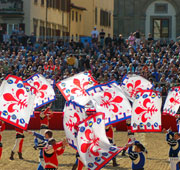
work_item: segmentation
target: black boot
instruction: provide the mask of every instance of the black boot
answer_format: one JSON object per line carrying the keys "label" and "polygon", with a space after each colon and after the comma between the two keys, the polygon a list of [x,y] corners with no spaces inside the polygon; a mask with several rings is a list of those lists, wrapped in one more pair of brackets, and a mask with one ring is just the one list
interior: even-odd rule
{"label": "black boot", "polygon": [[23,153],[18,152],[19,158],[19,159],[23,159],[22,154]]}
{"label": "black boot", "polygon": [[112,160],[113,162],[113,167],[116,167],[120,164],[117,164],[115,156]]}
{"label": "black boot", "polygon": [[77,164],[74,164],[72,168],[72,170],[76,170],[78,166]]}
{"label": "black boot", "polygon": [[13,158],[14,155],[14,152],[12,150],[11,153],[10,160],[14,160],[14,156]]}
{"label": "black boot", "polygon": [[123,150],[122,155],[122,156],[126,156],[126,153],[125,155],[126,151],[127,150]]}

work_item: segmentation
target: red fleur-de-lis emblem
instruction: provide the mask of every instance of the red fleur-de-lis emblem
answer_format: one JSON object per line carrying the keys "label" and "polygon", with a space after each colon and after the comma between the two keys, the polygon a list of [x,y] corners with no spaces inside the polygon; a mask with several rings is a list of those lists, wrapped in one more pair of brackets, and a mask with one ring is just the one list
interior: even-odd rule
{"label": "red fleur-de-lis emblem", "polygon": [[[72,88],[71,93],[76,94],[78,93],[75,91],[78,91],[82,94],[80,95],[86,96],[87,94],[85,90],[85,88],[88,84],[89,86],[89,82],[87,81],[83,83],[81,84],[80,80],[78,79],[74,79],[73,82],[76,87],[74,88]],[[83,82],[84,78],[82,81]]]}
{"label": "red fleur-de-lis emblem", "polygon": [[[8,102],[7,104],[4,104],[4,106],[9,105],[7,110],[11,113],[15,111],[19,112],[19,110],[24,109],[26,106],[27,108],[27,97],[29,96],[25,95],[25,91],[22,89],[18,89],[14,95],[14,89],[12,89],[12,95],[11,93],[7,93],[3,94],[3,96],[4,100]],[[14,106],[18,106],[20,108],[18,109],[14,109]]]}
{"label": "red fleur-de-lis emblem", "polygon": [[48,86],[45,84],[41,85],[40,83],[36,81],[35,83],[34,81],[34,86],[37,90],[37,93],[41,94],[36,96],[39,96],[40,98],[44,98],[45,96],[45,91],[47,90]]}
{"label": "red fleur-de-lis emblem", "polygon": [[106,108],[110,108],[108,107],[113,106],[113,110],[112,108],[111,110],[116,113],[118,112],[118,108],[117,104],[122,102],[123,100],[123,98],[119,96],[115,96],[115,92],[113,93],[113,97],[111,93],[107,92],[105,92],[103,97],[101,97],[102,101],[103,102],[99,105]]}
{"label": "red fleur-de-lis emblem", "polygon": [[74,113],[74,115],[72,116],[70,116],[70,118],[68,122],[67,121],[66,125],[71,132],[72,132],[72,131],[74,128],[76,124],[76,123],[80,122],[80,118],[78,114],[79,113]]}
{"label": "red fleur-de-lis emblem", "polygon": [[[90,158],[91,156],[91,154],[95,156],[99,156],[100,154],[99,155],[99,150],[101,150],[100,146],[99,148],[99,142],[101,140],[97,137],[95,135],[90,129],[88,129],[85,131],[85,135],[86,139],[85,140],[82,136],[81,138],[84,142],[81,146],[81,152],[86,153],[88,152],[89,156]],[[88,151],[89,148],[89,153]]]}
{"label": "red fleur-de-lis emblem", "polygon": [[149,119],[150,119],[153,114],[159,110],[155,107],[154,102],[150,102],[152,101],[148,98],[143,101],[143,105],[142,106],[140,102],[139,105],[140,103],[140,107],[138,107],[135,109],[135,113],[141,116],[138,118],[138,121],[141,117],[141,120],[143,123],[147,121]]}
{"label": "red fleur-de-lis emblem", "polygon": [[173,106],[177,105],[175,104],[180,104],[180,98],[178,96],[178,92],[177,94],[176,92],[175,97],[170,98],[170,101]]}
{"label": "red fleur-de-lis emblem", "polygon": [[127,86],[128,90],[129,88],[130,97],[133,97],[135,95],[136,91],[141,90],[143,90],[139,87],[138,89],[138,86],[142,85],[141,84],[141,80],[137,80],[137,82],[136,80],[134,84],[132,83],[128,83]]}

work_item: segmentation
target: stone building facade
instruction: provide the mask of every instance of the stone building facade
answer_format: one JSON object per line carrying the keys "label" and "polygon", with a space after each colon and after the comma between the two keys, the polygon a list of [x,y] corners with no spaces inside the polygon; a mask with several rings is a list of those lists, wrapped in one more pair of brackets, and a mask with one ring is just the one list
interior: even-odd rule
{"label": "stone building facade", "polygon": [[69,36],[69,32],[70,32],[69,28],[70,6],[70,0],[0,0],[0,24],[3,28],[4,31],[7,31],[7,34],[11,34],[14,29],[19,29],[21,26],[22,30],[24,30],[27,35],[30,35],[33,31],[37,37],[42,37]]}
{"label": "stone building facade", "polygon": [[106,36],[109,32],[109,34],[113,35],[113,20],[114,4],[114,0],[0,0],[0,24],[7,33],[7,34],[11,35],[14,29],[22,28],[28,36],[33,32],[34,32],[37,37],[59,37],[68,36],[77,38],[84,36],[91,36],[91,32],[95,26],[99,32],[102,28],[106,32]]}
{"label": "stone building facade", "polygon": [[154,39],[176,39],[176,37],[180,36],[180,0],[114,0],[114,34],[118,35],[121,33],[124,37],[128,37],[129,33],[138,30],[142,33],[147,37],[150,32],[153,35]]}
{"label": "stone building facade", "polygon": [[[82,21],[82,22],[81,22],[74,24],[71,25],[71,31],[73,28],[72,26],[80,28],[82,23],[83,22],[83,27],[82,32],[80,36],[91,36],[91,32],[95,26],[99,32],[102,28],[106,34],[106,36],[109,34],[113,35],[113,20],[114,4],[114,0],[71,0],[71,3],[75,5],[76,6],[80,7],[86,10],[81,10],[81,14],[79,11],[79,15],[81,15]],[[71,16],[72,18],[74,11],[75,13],[75,9],[71,9]],[[72,32],[71,35],[74,34],[74,36],[75,36],[74,32]],[[78,33],[77,33],[78,35],[80,34]],[[76,10],[78,13],[77,9]]]}
{"label": "stone building facade", "polygon": [[73,3],[71,3],[70,21],[70,35],[71,39],[76,40],[77,40],[81,37],[85,35],[84,32],[85,32],[84,29],[85,22],[84,11],[86,11],[86,8],[79,6],[78,6]]}

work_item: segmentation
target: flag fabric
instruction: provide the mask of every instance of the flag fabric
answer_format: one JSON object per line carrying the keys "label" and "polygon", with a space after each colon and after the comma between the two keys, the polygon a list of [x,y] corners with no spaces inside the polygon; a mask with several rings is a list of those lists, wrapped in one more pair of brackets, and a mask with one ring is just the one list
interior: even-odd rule
{"label": "flag fabric", "polygon": [[32,76],[25,80],[24,79],[24,83],[28,83],[29,84],[38,90],[37,91],[35,98],[34,105],[35,108],[41,107],[55,100],[55,94],[54,89],[55,81],[50,79],[46,79],[45,77],[40,74],[36,74]]}
{"label": "flag fabric", "polygon": [[63,119],[64,131],[65,131],[66,137],[70,146],[71,146],[75,149],[77,149],[77,131],[75,127],[77,123],[78,123],[86,118],[86,114],[83,106],[77,104],[77,103],[70,101],[68,102],[66,102],[64,109],[64,115]]}
{"label": "flag fabric", "polygon": [[97,113],[87,118],[81,123],[78,126],[77,143],[78,148],[78,152],[80,156],[80,158],[83,163],[88,169],[89,170],[98,170],[105,166],[109,161],[119,153],[120,153],[123,148],[119,148],[110,144],[105,133],[105,117],[104,113]]}
{"label": "flag fabric", "polygon": [[142,90],[138,92],[137,91],[133,104],[131,122],[131,128],[132,132],[160,132],[161,130],[161,111],[162,99],[160,93],[156,91],[150,90]]}
{"label": "flag fabric", "polygon": [[33,113],[34,109],[35,89],[29,85],[24,86],[22,79],[18,77],[12,75],[8,75],[2,83],[0,89],[0,119],[12,125],[21,129],[26,130],[30,119],[30,115]]}
{"label": "flag fabric", "polygon": [[105,113],[105,124],[108,125],[130,118],[131,118],[132,109],[129,101],[124,94],[121,88],[116,81],[112,81],[114,82],[106,83],[108,84],[98,85],[93,87],[87,90],[86,91],[91,98],[91,100],[97,112],[101,112]]}
{"label": "flag fabric", "polygon": [[148,90],[153,88],[153,84],[151,82],[140,76],[135,74],[129,74],[125,76],[124,77],[122,81],[121,86],[121,87],[129,100],[132,101],[135,99],[135,95],[137,91],[142,90]]}
{"label": "flag fabric", "polygon": [[80,73],[75,75],[71,77],[61,81],[56,84],[56,85],[59,89],[62,94],[66,100],[67,101],[71,100],[79,104],[84,106],[85,105],[90,101],[89,97],[86,92],[85,90],[89,88],[95,86],[93,85],[97,85],[97,83],[92,76],[90,72],[82,72]]}
{"label": "flag fabric", "polygon": [[173,87],[169,90],[168,95],[165,102],[163,109],[163,114],[168,114],[174,116],[175,116],[179,108],[180,104],[180,86],[178,87]]}

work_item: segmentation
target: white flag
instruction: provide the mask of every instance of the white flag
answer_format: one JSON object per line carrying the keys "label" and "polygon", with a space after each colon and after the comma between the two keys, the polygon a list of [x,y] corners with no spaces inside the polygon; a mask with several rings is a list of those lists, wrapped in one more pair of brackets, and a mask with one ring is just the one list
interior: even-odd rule
{"label": "white flag", "polygon": [[106,136],[105,131],[105,118],[104,113],[97,113],[93,115],[84,120],[83,122],[78,125],[79,130],[77,136],[78,152],[83,163],[88,169],[89,170],[98,170],[105,166],[109,161],[119,153],[120,153],[123,148],[119,148],[110,144]]}
{"label": "white flag", "polygon": [[90,96],[94,106],[97,112],[101,112],[105,113],[105,121],[106,125],[109,125],[126,119],[131,118],[132,109],[128,99],[126,97],[122,91],[121,87],[119,86],[118,86],[117,82],[113,81],[114,82],[106,83],[108,84],[98,85],[93,87],[87,90],[87,92]]}
{"label": "white flag", "polygon": [[97,82],[92,77],[90,72],[82,72],[78,74],[77,74],[58,83],[56,85],[59,89],[66,100],[66,101],[70,101],[70,100],[75,102],[79,104],[84,106],[85,105],[90,101],[89,97],[86,92],[85,90],[89,88],[95,86],[93,85],[97,85]]}
{"label": "white flag", "polygon": [[0,119],[4,121],[21,129],[26,130],[29,123],[30,117],[34,110],[34,102],[35,96],[33,87],[27,86],[25,87],[21,78],[12,75],[8,75],[2,83],[1,87],[0,88]]}
{"label": "white flag", "polygon": [[121,87],[129,100],[133,101],[135,99],[135,95],[137,91],[142,90],[152,89],[153,87],[153,86],[150,81],[149,81],[142,77],[138,75],[133,74],[129,74],[125,76],[122,81],[121,86]]}
{"label": "white flag", "polygon": [[77,104],[75,102],[69,101],[70,102],[66,102],[64,109],[64,116],[63,121],[64,129],[66,136],[67,139],[70,146],[71,146],[75,149],[77,149],[77,137],[76,139],[77,133],[77,129],[75,128],[76,124],[82,121],[86,118],[86,116],[85,112],[84,107]]}
{"label": "white flag", "polygon": [[162,99],[160,93],[156,91],[150,90],[143,90],[136,93],[136,98],[133,103],[132,115],[131,119],[131,123],[132,131],[135,132],[157,132],[161,131],[161,111]]}
{"label": "white flag", "polygon": [[34,107],[37,108],[47,104],[55,100],[55,94],[54,89],[55,81],[50,79],[46,79],[45,77],[40,74],[36,74],[32,76],[24,81],[24,83],[28,83],[29,84],[35,88],[36,88],[37,91],[35,96]]}
{"label": "white flag", "polygon": [[166,101],[164,105],[163,112],[163,114],[168,114],[174,116],[175,116],[175,115],[177,112],[179,108],[180,104],[180,87],[174,87],[170,89],[168,93],[168,95],[166,99]]}

